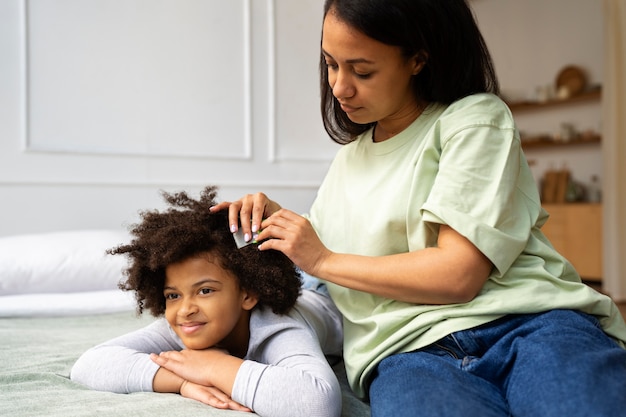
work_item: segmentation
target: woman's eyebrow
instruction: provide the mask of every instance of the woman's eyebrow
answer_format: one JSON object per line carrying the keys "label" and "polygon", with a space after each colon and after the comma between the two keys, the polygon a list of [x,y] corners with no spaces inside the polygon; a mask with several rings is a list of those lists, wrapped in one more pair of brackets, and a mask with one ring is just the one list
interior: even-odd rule
{"label": "woman's eyebrow", "polygon": [[[363,63],[368,64],[374,64],[374,62],[370,60],[368,60],[364,58],[352,58],[354,59],[349,59],[345,61],[346,63],[351,64]],[[322,50],[322,54],[326,57],[328,57],[334,59],[331,54],[330,54],[323,49]]]}

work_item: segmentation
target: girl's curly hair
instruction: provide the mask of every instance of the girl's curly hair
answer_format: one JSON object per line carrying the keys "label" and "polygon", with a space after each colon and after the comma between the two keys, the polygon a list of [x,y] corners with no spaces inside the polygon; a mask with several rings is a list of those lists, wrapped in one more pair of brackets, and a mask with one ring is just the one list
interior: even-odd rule
{"label": "girl's curly hair", "polygon": [[276,314],[285,314],[293,307],[301,289],[301,278],[294,264],[283,253],[274,250],[260,251],[254,244],[238,249],[228,226],[228,211],[210,212],[209,208],[215,204],[217,186],[208,186],[202,191],[198,200],[189,197],[186,192],[170,193],[162,192],[163,197],[170,207],[164,211],[144,211],[140,213],[142,221],[129,227],[134,238],[130,242],[108,250],[109,254],[126,254],[129,259],[129,267],[124,271],[127,279],[118,285],[124,291],[135,291],[139,315],[147,308],[155,318],[165,313],[164,287],[166,266],[188,259],[199,254],[208,253],[216,257],[221,267],[233,273],[242,289],[258,295],[258,307],[268,306]]}

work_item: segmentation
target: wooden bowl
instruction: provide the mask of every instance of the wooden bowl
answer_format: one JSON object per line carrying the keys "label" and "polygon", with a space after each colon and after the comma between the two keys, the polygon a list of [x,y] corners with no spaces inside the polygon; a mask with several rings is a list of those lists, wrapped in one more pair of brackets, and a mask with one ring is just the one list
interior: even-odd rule
{"label": "wooden bowl", "polygon": [[558,74],[556,81],[557,92],[563,89],[567,89],[569,96],[573,96],[584,91],[587,85],[587,81],[585,73],[580,67],[574,66],[565,66]]}

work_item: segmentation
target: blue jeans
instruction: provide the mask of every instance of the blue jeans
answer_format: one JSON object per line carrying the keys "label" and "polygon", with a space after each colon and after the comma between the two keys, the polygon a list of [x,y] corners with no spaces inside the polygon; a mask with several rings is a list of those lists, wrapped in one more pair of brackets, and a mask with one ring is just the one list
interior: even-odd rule
{"label": "blue jeans", "polygon": [[626,351],[620,347],[601,330],[595,318],[579,312],[567,310],[554,310],[545,313],[526,315],[511,315],[473,329],[454,333],[423,349],[390,356],[381,361],[373,375],[369,391],[372,417],[418,417],[422,416],[453,417],[526,416],[531,417],[626,416]]}
{"label": "blue jeans", "polygon": [[325,283],[321,281],[317,278],[300,270],[299,270],[302,280],[302,286],[301,286],[303,290],[310,290],[315,291],[325,296],[330,298],[328,290]]}

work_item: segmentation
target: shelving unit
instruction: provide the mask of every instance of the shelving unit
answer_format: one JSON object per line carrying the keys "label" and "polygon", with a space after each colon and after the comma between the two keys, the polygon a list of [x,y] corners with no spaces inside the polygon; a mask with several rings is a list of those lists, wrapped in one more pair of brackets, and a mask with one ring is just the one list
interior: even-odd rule
{"label": "shelving unit", "polygon": [[[571,262],[583,279],[595,282],[601,282],[603,273],[602,268],[602,203],[547,203],[543,202],[542,205],[551,216],[542,228],[545,235],[552,243],[559,253]],[[540,112],[580,103],[597,102],[601,100],[601,86],[565,99],[555,99],[541,102],[525,101],[507,103],[513,113],[519,113]],[[525,150],[530,149],[538,153],[542,149],[581,146],[598,146],[601,142],[601,136],[597,134],[585,133],[566,141],[559,141],[548,135],[522,138],[522,146]]]}
{"label": "shelving unit", "polygon": [[[579,103],[583,103],[597,101],[601,100],[601,87],[596,87],[576,95],[565,99],[553,99],[545,101],[525,101],[511,102],[507,103],[512,112],[542,111],[547,109]],[[529,137],[522,138],[522,147],[525,149],[584,145],[597,144],[601,143],[601,136],[596,134],[583,134],[573,139],[565,141],[566,140],[559,141],[550,136],[546,135]]]}

